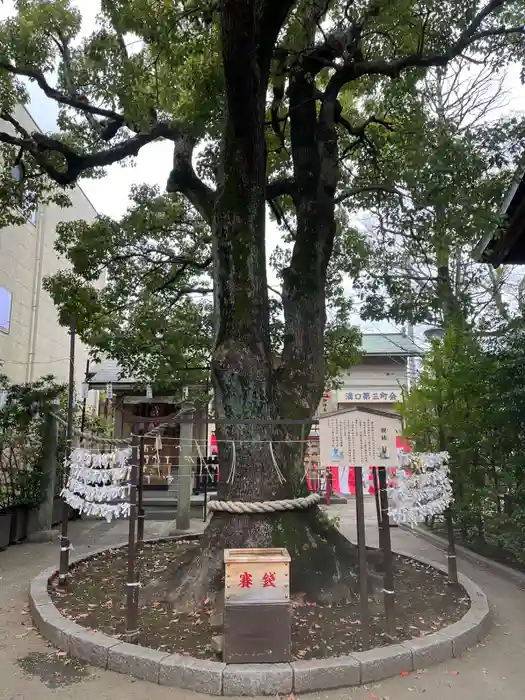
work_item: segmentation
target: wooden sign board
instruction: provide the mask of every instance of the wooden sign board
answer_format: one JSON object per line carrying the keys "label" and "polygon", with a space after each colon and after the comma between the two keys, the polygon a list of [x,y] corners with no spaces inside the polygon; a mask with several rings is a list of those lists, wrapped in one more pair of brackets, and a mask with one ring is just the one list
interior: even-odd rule
{"label": "wooden sign board", "polygon": [[224,549],[225,575],[225,601],[230,604],[237,603],[272,603],[289,601],[289,575],[290,557],[286,549],[268,549]]}
{"label": "wooden sign board", "polygon": [[336,412],[319,417],[320,455],[322,467],[335,466],[346,466],[367,467],[371,466],[388,467],[397,466],[396,435],[400,427],[400,421],[399,416],[369,409],[355,408]]}

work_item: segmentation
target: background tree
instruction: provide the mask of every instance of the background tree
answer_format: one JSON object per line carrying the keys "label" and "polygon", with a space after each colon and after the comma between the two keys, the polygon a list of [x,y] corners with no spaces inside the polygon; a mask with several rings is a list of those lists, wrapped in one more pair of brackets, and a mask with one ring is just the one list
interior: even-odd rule
{"label": "background tree", "polygon": [[434,343],[431,351],[425,359],[418,383],[404,398],[402,406],[406,435],[415,441],[418,450],[436,450],[439,445],[439,434],[445,434],[447,447],[451,455],[451,470],[455,500],[453,505],[454,517],[461,540],[481,553],[518,566],[524,567],[525,528],[522,521],[525,512],[524,447],[523,418],[525,407],[525,396],[522,367],[525,344],[525,331],[523,319],[516,319],[510,324],[497,328],[494,335],[476,337],[469,331],[450,329],[442,343]]}
{"label": "background tree", "polygon": [[400,322],[441,324],[455,320],[492,325],[495,319],[509,318],[509,294],[515,291],[509,283],[510,271],[497,271],[473,261],[472,250],[483,235],[497,229],[503,197],[525,152],[525,122],[522,114],[500,116],[507,98],[502,84],[505,73],[492,64],[477,66],[462,57],[447,66],[433,69],[412,88],[410,101],[397,85],[380,96],[395,129],[377,135],[376,159],[361,166],[372,178],[378,169],[389,174],[390,196],[369,196],[369,230],[365,236],[368,252],[367,263],[356,284],[362,303],[361,310],[363,317],[376,320],[385,318]]}
{"label": "background tree", "polygon": [[[348,163],[366,156],[361,151],[369,128],[390,128],[366,97],[394,81],[413,83],[431,66],[440,66],[465,53],[485,62],[523,59],[523,17],[521,0],[414,2],[307,0],[220,0],[219,4],[197,0],[157,3],[146,0],[101,0],[101,14],[95,34],[76,43],[81,18],[68,1],[17,0],[17,16],[0,25],[1,116],[10,127],[1,133],[3,163],[11,163],[22,148],[29,176],[43,175],[38,185],[43,193],[51,182],[63,187],[134,155],[160,137],[172,142],[174,154],[167,190],[185,197],[211,229],[215,332],[212,365],[216,413],[221,420],[252,419],[251,425],[220,424],[219,438],[238,441],[236,479],[219,487],[220,498],[249,501],[294,495],[300,460],[284,451],[279,456],[288,480],[282,486],[268,458],[268,440],[294,437],[294,430],[273,429],[268,422],[282,416],[310,419],[323,392],[327,273],[336,238],[338,203],[361,191]],[[313,511],[304,515],[215,517],[208,528],[202,553],[173,585],[178,603],[201,599],[218,584],[222,566],[218,550],[224,546],[285,544],[294,558],[292,587],[317,594],[345,581],[354,556],[349,544],[324,526]],[[280,208],[291,207],[294,234],[290,263],[282,272],[283,344],[278,363],[272,353],[266,262],[265,207],[268,200],[279,217]],[[28,133],[15,117],[12,106],[21,93],[20,76],[31,78],[60,107],[59,134]],[[16,193],[7,173],[2,176],[8,202],[14,201]],[[228,476],[229,455],[223,449],[221,475]],[[192,155],[198,144],[205,145],[201,157]],[[58,64],[58,82],[52,83],[52,71]],[[381,181],[366,188],[383,188]]]}

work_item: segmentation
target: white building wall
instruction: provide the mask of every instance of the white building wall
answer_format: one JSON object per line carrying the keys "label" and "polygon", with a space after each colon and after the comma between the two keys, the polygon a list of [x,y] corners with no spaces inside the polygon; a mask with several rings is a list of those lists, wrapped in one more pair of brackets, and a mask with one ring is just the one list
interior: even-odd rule
{"label": "white building wall", "polygon": [[[12,295],[12,305],[9,332],[0,332],[0,371],[16,383],[33,381],[48,373],[54,375],[58,381],[67,382],[69,369],[69,329],[59,326],[57,312],[49,294],[42,289],[42,279],[70,266],[66,260],[59,258],[54,248],[57,224],[62,221],[82,219],[93,222],[97,213],[79,186],[69,192],[72,206],[64,209],[51,205],[39,207],[35,223],[27,222],[21,226],[10,226],[0,230],[0,286],[10,291]],[[83,380],[88,353],[86,348],[77,341],[76,350],[75,379],[78,390]],[[30,131],[38,128],[26,110],[21,107],[15,117]],[[0,121],[0,128],[7,131],[8,125]]]}
{"label": "white building wall", "polygon": [[405,362],[401,359],[389,358],[365,357],[360,364],[353,367],[341,376],[340,385],[337,389],[327,391],[321,403],[318,413],[322,414],[351,406],[368,406],[374,409],[389,412],[394,411],[394,405],[401,397],[402,388],[407,386],[407,370]]}
{"label": "white building wall", "polygon": [[342,376],[342,390],[346,388],[354,388],[358,389],[375,388],[394,390],[406,385],[407,370],[405,363],[397,363],[390,361],[373,364],[360,364],[352,367],[350,371],[346,373]]}

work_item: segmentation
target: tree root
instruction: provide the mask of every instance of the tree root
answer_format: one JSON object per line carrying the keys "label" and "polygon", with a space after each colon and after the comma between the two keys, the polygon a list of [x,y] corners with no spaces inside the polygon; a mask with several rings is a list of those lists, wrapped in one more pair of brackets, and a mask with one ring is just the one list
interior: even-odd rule
{"label": "tree root", "polygon": [[[291,557],[290,580],[291,595],[326,604],[355,599],[358,593],[358,565],[357,548],[342,535],[319,509],[313,508],[305,512],[294,511],[267,515],[236,515],[224,514],[214,515],[205,533],[200,547],[189,549],[186,556],[180,560],[175,571],[171,571],[168,577],[155,583],[156,595],[170,602],[177,611],[186,612],[196,609],[205,603],[218,609],[222,608],[224,581],[224,548],[282,547],[287,549]],[[376,562],[373,553],[369,556],[371,593],[374,585]]]}

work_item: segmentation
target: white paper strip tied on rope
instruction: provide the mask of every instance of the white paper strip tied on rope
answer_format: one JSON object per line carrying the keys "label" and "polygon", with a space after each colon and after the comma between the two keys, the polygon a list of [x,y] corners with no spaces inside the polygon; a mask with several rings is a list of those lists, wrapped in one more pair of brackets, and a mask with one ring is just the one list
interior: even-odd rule
{"label": "white paper strip tied on rope", "polygon": [[101,517],[110,522],[114,519],[129,516],[130,508],[130,504],[126,502],[114,504],[89,502],[64,488],[61,494],[66,502],[74,509],[89,516]]}
{"label": "white paper strip tied on rope", "polygon": [[130,505],[125,499],[129,499],[130,487],[128,482],[131,468],[127,463],[132,454],[131,448],[117,449],[112,452],[94,453],[84,448],[75,448],[71,453],[69,460],[64,461],[69,473],[66,487],[62,490],[61,495],[72,508],[86,515],[105,518],[108,522],[116,518],[129,516]]}
{"label": "white paper strip tied on rope", "polygon": [[112,484],[100,486],[92,486],[73,478],[69,478],[67,486],[68,490],[86,498],[85,500],[99,503],[123,500],[129,498],[130,485],[118,485]]}
{"label": "white paper strip tied on rope", "polygon": [[131,467],[117,467],[110,469],[94,469],[87,467],[71,466],[70,473],[70,477],[82,481],[87,484],[119,484],[128,480],[130,475]]}
{"label": "white paper strip tied on rope", "polygon": [[[398,483],[396,487],[389,490],[389,516],[395,523],[415,524],[421,522],[427,517],[443,513],[453,500],[452,486],[450,481],[448,464],[449,456],[445,451],[441,453],[414,453],[403,455],[402,460],[402,466],[397,475]],[[409,475],[403,470],[410,469]]]}
{"label": "white paper strip tied on rope", "polygon": [[120,448],[111,452],[95,453],[85,448],[76,448],[72,450],[69,460],[70,466],[78,466],[91,467],[100,469],[107,468],[124,467],[128,462],[131,457],[132,449],[128,448]]}

